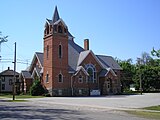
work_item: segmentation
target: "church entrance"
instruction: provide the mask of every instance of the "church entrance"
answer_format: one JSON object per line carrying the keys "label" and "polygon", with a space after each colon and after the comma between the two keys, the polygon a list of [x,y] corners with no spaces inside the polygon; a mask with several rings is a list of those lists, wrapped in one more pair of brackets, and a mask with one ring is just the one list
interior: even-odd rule
{"label": "church entrance", "polygon": [[112,79],[108,78],[106,79],[105,80],[103,86],[103,91],[102,89],[103,93],[102,91],[103,95],[109,94],[112,94],[113,93],[112,88]]}

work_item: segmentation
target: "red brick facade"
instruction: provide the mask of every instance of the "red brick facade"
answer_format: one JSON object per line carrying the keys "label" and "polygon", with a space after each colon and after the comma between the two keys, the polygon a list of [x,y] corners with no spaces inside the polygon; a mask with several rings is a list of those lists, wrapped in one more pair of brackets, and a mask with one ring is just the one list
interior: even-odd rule
{"label": "red brick facade", "polygon": [[[89,41],[85,39],[84,45],[84,49],[80,47],[75,43],[74,44],[73,38],[70,34],[66,25],[63,21],[63,20],[59,18],[57,7],[54,14],[53,20],[47,20],[45,25],[44,36],[43,70],[43,78],[42,83],[43,85],[48,91],[52,96],[72,96],[70,95],[79,96],[88,96],[92,90],[100,90],[101,94],[118,93],[120,92],[120,87],[119,74],[120,68],[114,68],[114,70],[112,70],[109,66],[104,65],[108,62],[104,60],[106,59],[111,59],[106,57],[105,55],[103,60],[102,57],[103,59],[103,56],[97,56],[90,50],[89,49]],[[119,67],[116,62],[112,60],[112,64],[116,64]],[[72,40],[69,38],[72,37]],[[73,62],[74,64],[71,63]]]}

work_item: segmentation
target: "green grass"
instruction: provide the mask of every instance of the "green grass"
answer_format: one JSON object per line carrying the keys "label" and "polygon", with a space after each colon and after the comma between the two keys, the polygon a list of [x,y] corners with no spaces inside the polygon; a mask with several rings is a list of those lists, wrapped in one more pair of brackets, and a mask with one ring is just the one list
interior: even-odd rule
{"label": "green grass", "polygon": [[[160,112],[154,112],[156,111],[160,111],[160,105],[156,106],[154,106],[142,108],[142,111],[138,110],[136,111],[137,110],[131,111],[126,111],[127,113],[136,115],[142,117],[152,119],[156,119],[160,120]],[[146,110],[151,110],[149,111],[143,111],[143,109]]]}
{"label": "green grass", "polygon": [[154,112],[138,111],[127,111],[127,113],[135,115],[141,117],[151,119],[155,119],[160,120],[160,113]]}
{"label": "green grass", "polygon": [[143,108],[144,109],[149,110],[153,110],[160,111],[160,105],[156,106],[154,106]]}
{"label": "green grass", "polygon": [[[16,95],[15,98],[18,99],[32,98],[41,98],[45,96],[38,96],[24,95]],[[1,99],[2,97],[5,98],[12,98],[14,96],[12,94],[6,93],[1,93],[0,96]]]}

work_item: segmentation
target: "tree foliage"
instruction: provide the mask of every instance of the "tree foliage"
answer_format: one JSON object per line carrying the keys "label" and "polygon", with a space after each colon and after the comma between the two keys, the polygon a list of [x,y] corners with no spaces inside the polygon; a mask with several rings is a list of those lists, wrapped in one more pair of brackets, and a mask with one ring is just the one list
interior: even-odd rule
{"label": "tree foliage", "polygon": [[2,36],[2,32],[0,30],[0,44],[4,42],[5,42],[9,41],[7,40],[8,36]]}
{"label": "tree foliage", "polygon": [[118,60],[118,62],[122,68],[123,70],[121,76],[121,82],[124,89],[128,89],[129,88],[131,84],[135,84],[134,85],[138,91],[140,87],[140,78],[142,82],[142,87],[143,91],[149,91],[160,90],[160,59],[153,59],[149,54],[144,52],[145,53],[142,53],[141,57],[137,59],[137,63],[133,64],[131,59],[126,60],[124,61]]}
{"label": "tree foliage", "polygon": [[151,52],[152,56],[158,56],[156,57],[160,58],[160,48],[159,50],[155,50],[154,47]]}
{"label": "tree foliage", "polygon": [[132,65],[132,61],[133,60],[129,59],[124,61],[119,61],[119,63],[123,70],[121,74],[121,82],[123,89],[129,89],[130,85],[134,83],[133,78],[133,77],[135,73],[135,67],[136,66]]}
{"label": "tree foliage", "polygon": [[32,96],[36,96],[43,95],[45,92],[45,90],[41,84],[40,80],[36,79],[38,80],[34,80],[34,82],[30,89],[30,93]]}

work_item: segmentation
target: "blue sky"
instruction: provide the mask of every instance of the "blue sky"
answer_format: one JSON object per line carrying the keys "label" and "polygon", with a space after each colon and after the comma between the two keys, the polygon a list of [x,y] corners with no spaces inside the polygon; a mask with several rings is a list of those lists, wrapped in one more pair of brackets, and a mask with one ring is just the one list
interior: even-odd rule
{"label": "blue sky", "polygon": [[123,60],[131,58],[135,61],[137,57],[140,57],[142,52],[150,52],[154,46],[156,50],[160,48],[160,0],[78,0],[22,0],[1,0],[0,3],[0,30],[3,35],[9,35],[7,43],[2,44],[1,48],[1,52],[2,60],[0,63],[0,71],[5,70],[9,65],[13,70],[13,63],[10,62],[13,61],[14,42],[17,42],[17,61],[22,63],[17,63],[17,70],[19,72],[27,67],[27,64],[23,64],[28,62],[28,66],[32,60],[33,56],[35,52],[43,52],[43,32],[46,18],[52,19],[53,13],[56,5],[57,5],[60,16],[65,22],[68,26],[69,30],[75,38],[75,42],[83,47],[83,40],[87,37],[90,41],[90,48],[95,54],[110,55],[119,58]]}

